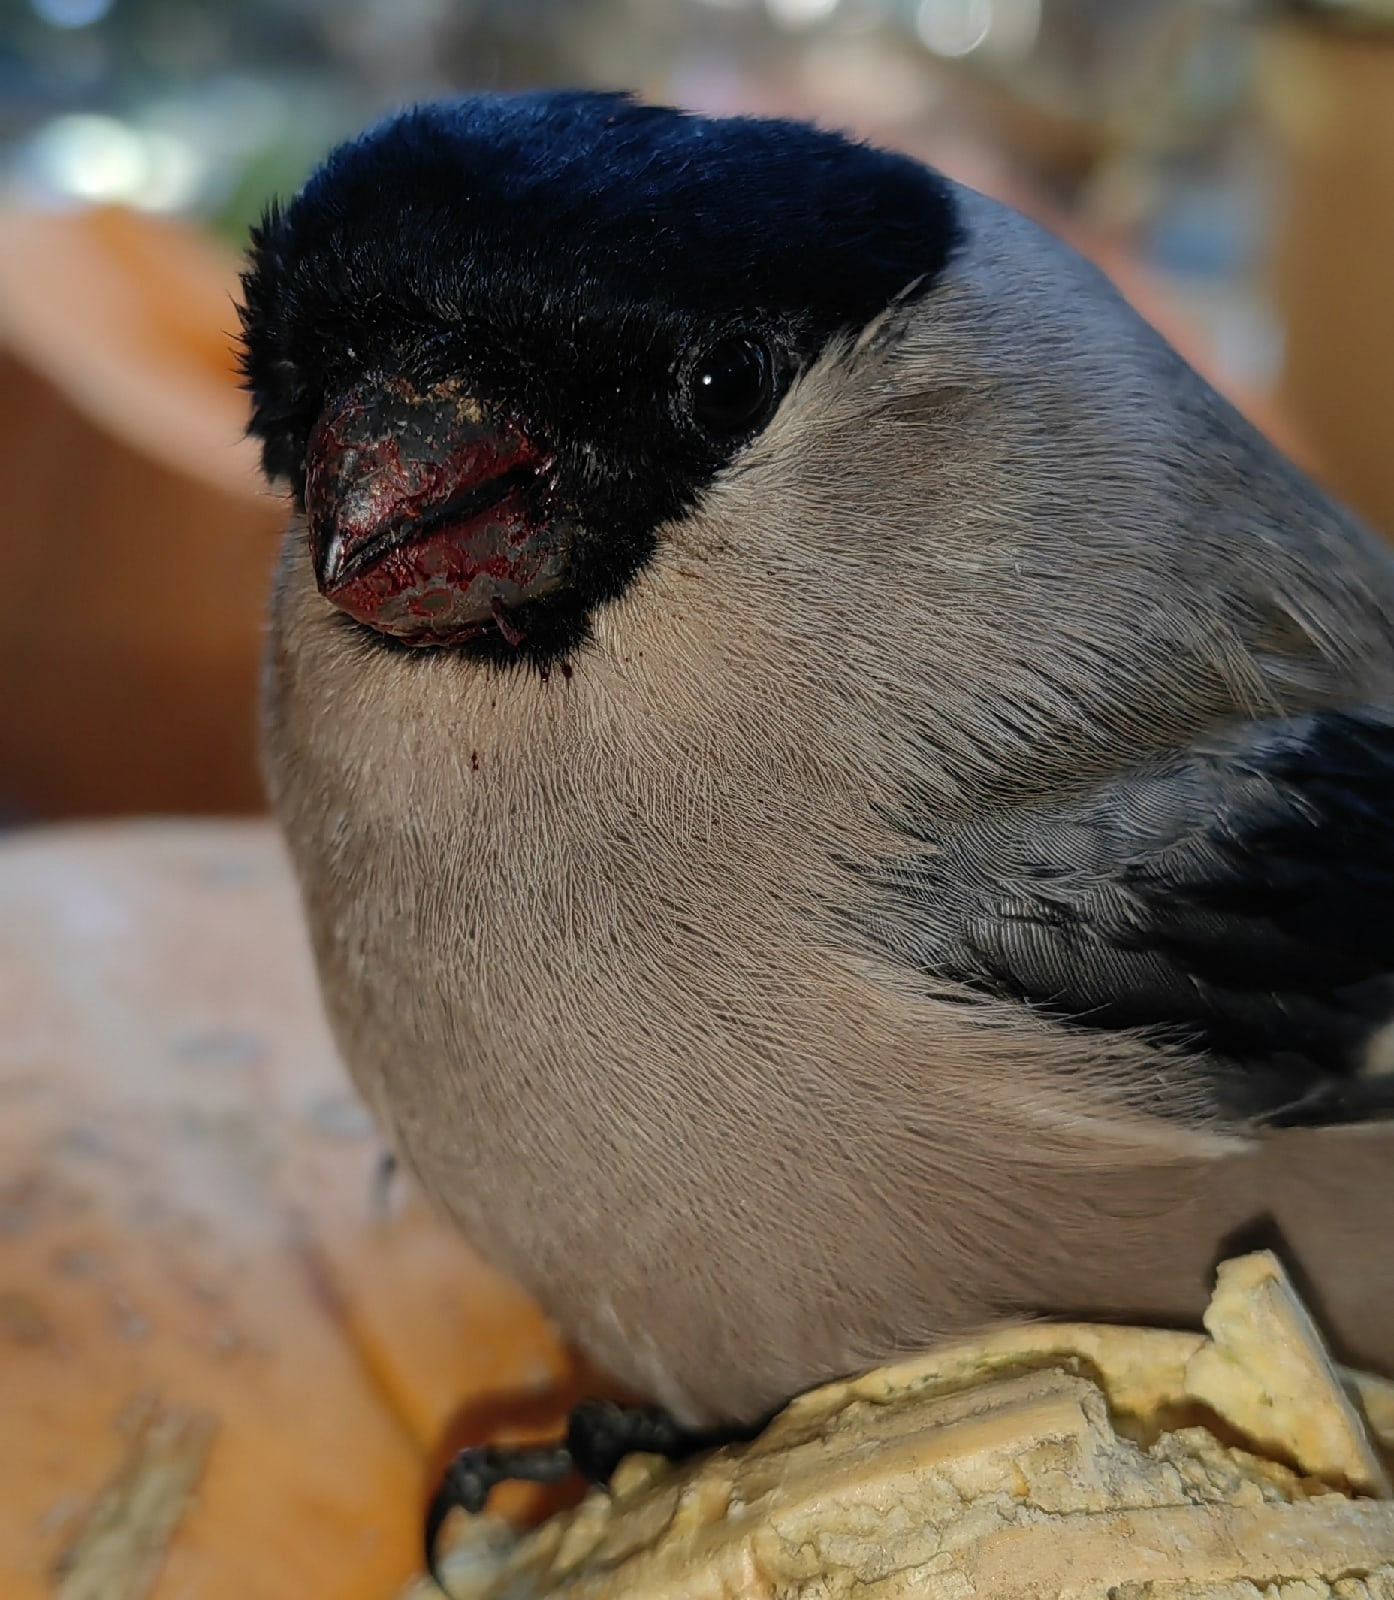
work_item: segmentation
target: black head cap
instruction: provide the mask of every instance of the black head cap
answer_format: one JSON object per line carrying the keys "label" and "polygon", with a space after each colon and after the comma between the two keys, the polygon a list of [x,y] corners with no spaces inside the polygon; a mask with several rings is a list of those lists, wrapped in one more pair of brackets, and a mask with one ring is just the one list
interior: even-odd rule
{"label": "black head cap", "polygon": [[[368,373],[428,383],[452,376],[519,419],[557,455],[559,487],[585,536],[572,588],[542,602],[528,634],[532,653],[555,658],[581,641],[593,605],[621,593],[653,551],[656,526],[684,509],[770,416],[791,379],[838,331],[860,329],[911,284],[933,282],[956,244],[957,224],[950,186],[919,163],[795,121],[705,118],[597,92],[483,95],[408,111],[335,150],[287,208],[273,208],[256,234],[244,286],[244,365],[268,473],[286,477],[303,496],[306,439],[322,410]],[[478,647],[509,653],[498,638]]]}

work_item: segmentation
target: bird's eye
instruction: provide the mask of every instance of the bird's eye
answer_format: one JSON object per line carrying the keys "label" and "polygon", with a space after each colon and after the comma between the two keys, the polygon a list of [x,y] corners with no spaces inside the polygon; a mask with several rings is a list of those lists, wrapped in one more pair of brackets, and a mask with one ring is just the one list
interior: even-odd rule
{"label": "bird's eye", "polygon": [[744,334],[725,338],[700,354],[693,369],[691,407],[695,421],[710,434],[726,438],[747,431],[768,411],[773,396],[774,382],[773,362],[766,346],[755,338]]}

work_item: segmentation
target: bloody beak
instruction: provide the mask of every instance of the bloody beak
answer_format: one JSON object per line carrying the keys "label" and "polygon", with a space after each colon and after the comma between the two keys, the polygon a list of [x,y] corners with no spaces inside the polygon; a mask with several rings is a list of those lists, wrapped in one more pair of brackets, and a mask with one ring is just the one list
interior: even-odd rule
{"label": "bloody beak", "polygon": [[565,523],[555,515],[553,461],[511,418],[492,414],[453,380],[420,391],[399,378],[363,381],[325,409],[312,429],[307,446],[305,500],[316,580],[323,596],[355,619],[415,646],[456,644],[494,624],[513,644],[521,643],[526,627],[510,618],[514,607],[564,587],[569,563],[569,537]]}

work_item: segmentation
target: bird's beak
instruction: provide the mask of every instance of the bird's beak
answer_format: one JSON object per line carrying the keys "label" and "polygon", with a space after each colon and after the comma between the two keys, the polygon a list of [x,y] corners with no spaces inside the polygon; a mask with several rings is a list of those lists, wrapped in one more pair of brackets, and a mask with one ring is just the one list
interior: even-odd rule
{"label": "bird's beak", "polygon": [[563,587],[570,562],[566,519],[556,513],[553,461],[514,419],[488,409],[452,380],[421,390],[396,377],[362,381],[327,406],[312,429],[307,448],[305,500],[316,580],[325,598],[358,620],[416,646],[453,644],[495,625],[510,639],[526,631],[510,619],[513,609]]}

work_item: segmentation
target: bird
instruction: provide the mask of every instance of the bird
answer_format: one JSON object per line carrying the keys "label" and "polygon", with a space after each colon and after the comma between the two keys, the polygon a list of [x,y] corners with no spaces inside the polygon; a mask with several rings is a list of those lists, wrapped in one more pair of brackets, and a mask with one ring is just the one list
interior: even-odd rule
{"label": "bird", "polygon": [[303,903],[326,1015],[348,1070],[401,1164],[482,1255],[529,1290],[574,1345],[650,1407],[635,1426],[695,1439],[750,1428],[807,1387],[973,1331],[1049,1315],[1193,1325],[1224,1249],[1259,1232],[1278,1240],[1343,1358],[1394,1372],[1394,628],[1394,560],[1384,542],[1236,413],[1083,257],[1036,222],[903,154],[796,120],[706,116],[605,91],[474,93],[404,109],[340,146],[254,230],[241,295],[243,373],[266,472],[290,506],[272,587],[263,679],[263,768]]}

